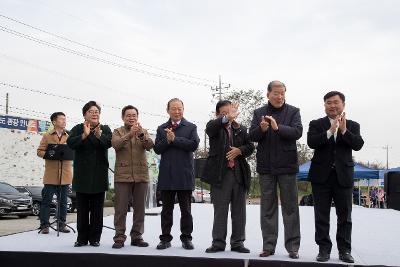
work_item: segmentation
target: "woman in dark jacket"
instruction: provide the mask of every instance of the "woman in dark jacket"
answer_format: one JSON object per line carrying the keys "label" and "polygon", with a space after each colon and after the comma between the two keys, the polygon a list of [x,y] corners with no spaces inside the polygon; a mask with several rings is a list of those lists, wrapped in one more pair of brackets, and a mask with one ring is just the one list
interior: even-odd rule
{"label": "woman in dark jacket", "polygon": [[108,189],[108,150],[111,146],[112,133],[110,129],[107,125],[101,125],[99,121],[101,109],[99,105],[94,101],[90,101],[84,105],[82,111],[85,122],[74,126],[71,130],[67,143],[70,148],[74,150],[73,175],[72,189],[76,191],[77,201],[77,224],[78,236],[74,246],[77,247],[87,245],[89,241],[91,246],[99,247],[103,223],[103,208],[105,193]]}

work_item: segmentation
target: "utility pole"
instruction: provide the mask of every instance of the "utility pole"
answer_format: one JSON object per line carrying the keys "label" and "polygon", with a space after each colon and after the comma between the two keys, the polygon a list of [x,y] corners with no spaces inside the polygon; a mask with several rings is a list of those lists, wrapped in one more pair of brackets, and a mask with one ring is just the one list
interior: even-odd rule
{"label": "utility pole", "polygon": [[206,130],[204,130],[204,156],[206,154],[207,150],[207,137]]}
{"label": "utility pole", "polygon": [[382,148],[386,150],[386,169],[389,169],[389,146],[387,145],[384,147]]}
{"label": "utility pole", "polygon": [[221,91],[224,90],[226,90],[230,88],[230,84],[227,85],[229,86],[222,87],[221,76],[220,74],[219,76],[219,85],[213,88],[212,86],[211,89],[212,93],[214,91],[216,92],[211,94],[213,95],[211,96],[215,97],[215,95],[218,95],[218,99],[221,100],[222,100],[222,95],[225,93]]}
{"label": "utility pole", "polygon": [[6,115],[8,115],[9,109],[9,93],[6,93]]}

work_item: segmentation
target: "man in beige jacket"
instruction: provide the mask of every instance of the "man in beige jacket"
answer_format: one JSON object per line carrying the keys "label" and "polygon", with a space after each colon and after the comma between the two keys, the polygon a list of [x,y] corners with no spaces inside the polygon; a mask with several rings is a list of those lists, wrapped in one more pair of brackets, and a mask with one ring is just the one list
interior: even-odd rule
{"label": "man in beige jacket", "polygon": [[[68,233],[70,232],[65,225],[67,210],[67,198],[68,188],[72,181],[72,161],[68,160],[63,161],[62,167],[60,161],[52,160],[45,160],[45,170],[43,180],[42,199],[40,211],[40,226],[41,230],[40,233],[45,234],[49,234],[49,226],[50,206],[54,194],[58,195],[56,200],[60,202],[60,223],[61,221],[59,232]],[[44,157],[48,144],[66,144],[68,134],[65,130],[66,122],[65,114],[61,112],[56,112],[51,115],[50,119],[54,127],[54,129],[44,134],[37,150],[37,155],[42,158]],[[60,183],[60,177],[62,178]]]}
{"label": "man in beige jacket", "polygon": [[112,137],[112,145],[116,152],[116,156],[114,182],[115,195],[114,200],[115,213],[114,218],[114,224],[116,231],[114,238],[114,243],[112,247],[118,249],[123,247],[126,239],[125,231],[126,229],[126,217],[130,200],[132,200],[134,212],[133,215],[133,225],[130,233],[132,246],[147,247],[148,243],[143,240],[142,235],[144,231],[145,203],[146,194],[148,189],[149,177],[145,150],[149,151],[154,145],[154,144],[147,131],[143,129],[138,121],[139,110],[133,106],[129,105],[122,109],[122,119],[125,125],[114,130]]}

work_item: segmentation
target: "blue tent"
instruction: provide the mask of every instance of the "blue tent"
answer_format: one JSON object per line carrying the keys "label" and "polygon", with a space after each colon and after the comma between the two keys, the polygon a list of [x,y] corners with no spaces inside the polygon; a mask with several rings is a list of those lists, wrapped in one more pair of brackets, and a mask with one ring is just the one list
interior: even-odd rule
{"label": "blue tent", "polygon": [[380,178],[384,178],[384,175],[388,172],[400,172],[400,167],[396,167],[398,168],[393,168],[386,170],[381,170],[380,173]]}
{"label": "blue tent", "polygon": [[308,161],[303,164],[299,166],[299,173],[297,175],[298,180],[300,180],[304,181],[308,180],[308,173],[310,168],[311,162],[312,161]]}
{"label": "blue tent", "polygon": [[[355,163],[354,172],[354,178],[357,179],[379,179],[380,177],[381,170],[373,169],[363,166],[359,164]],[[302,180],[304,181],[308,180],[308,174],[311,163],[311,161],[308,161],[305,163],[299,166],[299,172],[297,176],[298,180]]]}

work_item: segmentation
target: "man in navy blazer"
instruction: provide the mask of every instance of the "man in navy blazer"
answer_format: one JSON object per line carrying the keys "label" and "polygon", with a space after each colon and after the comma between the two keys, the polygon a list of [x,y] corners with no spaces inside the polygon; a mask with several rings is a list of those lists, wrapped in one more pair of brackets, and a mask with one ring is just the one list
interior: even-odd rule
{"label": "man in navy blazer", "polygon": [[199,142],[196,125],[183,118],[184,106],[182,101],[177,98],[172,98],[167,105],[167,111],[170,117],[168,121],[158,127],[155,142],[154,151],[161,156],[157,189],[161,191],[162,206],[161,221],[162,234],[160,236],[160,243],[157,245],[157,249],[165,249],[170,247],[172,238],[171,231],[173,223],[173,212],[175,201],[175,197],[177,196],[181,212],[181,224],[180,222],[182,247],[185,249],[193,249],[192,239],[193,223],[191,212],[191,195],[195,185],[193,152],[197,149]]}
{"label": "man in navy blazer", "polygon": [[346,115],[343,111],[345,106],[345,97],[341,92],[333,91],[326,94],[324,97],[326,117],[311,121],[309,127],[307,138],[308,147],[314,149],[314,153],[309,172],[309,179],[311,180],[314,202],[315,224],[315,240],[319,247],[319,253],[316,260],[322,262],[329,261],[332,245],[329,234],[330,222],[330,212],[332,201],[334,201],[337,215],[337,232],[336,237],[339,254],[339,259],[345,262],[353,263],[354,259],[351,255],[351,240],[352,222],[351,218],[353,185],[354,164],[352,156],[352,150],[359,151],[362,147],[364,142],[360,134],[360,125],[356,122],[346,119]]}

